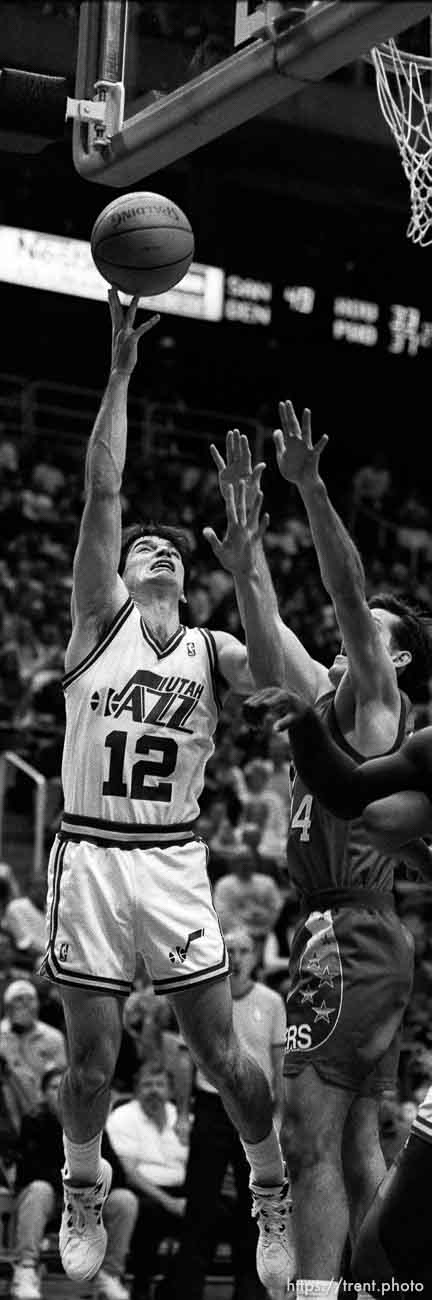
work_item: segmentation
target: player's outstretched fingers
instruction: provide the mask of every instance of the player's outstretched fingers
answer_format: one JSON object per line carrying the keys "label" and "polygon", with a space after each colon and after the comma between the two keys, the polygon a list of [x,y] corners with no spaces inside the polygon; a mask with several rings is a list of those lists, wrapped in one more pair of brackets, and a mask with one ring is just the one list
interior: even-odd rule
{"label": "player's outstretched fingers", "polygon": [[210,453],[218,472],[222,472],[226,468],[226,464],[223,458],[217,448],[214,444],[210,444]]}
{"label": "player's outstretched fingers", "polygon": [[219,559],[223,551],[223,545],[213,529],[207,526],[202,531],[205,540],[209,543],[214,554]]}
{"label": "player's outstretched fingers", "polygon": [[302,432],[296,416],[293,404],[289,399],[279,402],[279,411],[284,438],[295,437],[302,440]]}
{"label": "player's outstretched fingers", "polygon": [[293,692],[285,688],[269,687],[255,693],[244,702],[243,711],[246,721],[252,726],[262,726],[264,722],[273,722],[275,730],[285,730],[288,725],[302,716],[308,707],[300,697]]}
{"label": "player's outstretched fingers", "polygon": [[142,325],[137,328],[136,333],[137,338],[139,339],[157,325],[160,321],[160,315],[156,313],[146,320]]}
{"label": "player's outstretched fingers", "polygon": [[123,310],[117,289],[113,286],[110,286],[108,293],[108,301],[113,324],[116,329],[122,326],[124,317],[123,316]]}
{"label": "player's outstretched fingers", "polygon": [[274,687],[267,687],[255,692],[244,701],[243,706],[243,713],[246,721],[252,726],[262,726],[264,722],[271,719],[273,708],[282,696],[285,705],[286,699],[286,692]]}
{"label": "player's outstretched fingers", "polygon": [[133,326],[135,318],[136,313],[141,295],[138,293],[132,296],[132,298],[130,303],[126,310],[125,315],[127,325]]}

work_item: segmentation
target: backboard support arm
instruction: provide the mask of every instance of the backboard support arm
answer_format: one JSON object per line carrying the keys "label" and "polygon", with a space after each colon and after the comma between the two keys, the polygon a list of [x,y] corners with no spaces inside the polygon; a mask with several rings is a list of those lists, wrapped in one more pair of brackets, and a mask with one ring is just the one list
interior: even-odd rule
{"label": "backboard support arm", "polygon": [[[313,7],[294,28],[262,36],[217,65],[128,118],[103,147],[95,143],[97,127],[76,120],[73,130],[73,156],[76,169],[87,180],[121,188],[161,169],[306,87],[308,83],[319,81],[384,39],[422,20],[432,10],[432,3],[368,2],[347,0],[342,4],[324,3]],[[87,0],[82,6],[78,55],[76,97],[94,95],[100,65],[104,0],[91,3]],[[124,9],[126,4],[109,1],[107,8]]]}

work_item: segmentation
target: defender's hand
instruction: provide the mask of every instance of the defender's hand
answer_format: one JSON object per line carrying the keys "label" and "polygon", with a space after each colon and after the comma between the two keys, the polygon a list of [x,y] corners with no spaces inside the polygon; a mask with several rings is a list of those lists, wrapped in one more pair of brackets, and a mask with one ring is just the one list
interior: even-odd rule
{"label": "defender's hand", "polygon": [[266,687],[250,696],[243,704],[243,716],[250,727],[259,728],[268,723],[272,723],[275,731],[284,731],[296,720],[303,717],[309,706],[295,693],[286,688]]}
{"label": "defender's hand", "polygon": [[153,314],[140,326],[134,330],[134,321],[141,294],[134,295],[128,307],[123,308],[117,290],[111,286],[108,294],[108,298],[112,324],[112,356],[111,369],[119,373],[130,375],[133,371],[136,364],[138,344],[141,337],[159,323],[160,318],[159,314]]}
{"label": "defender's hand", "polygon": [[255,489],[260,490],[262,473],[265,468],[265,462],[258,463],[253,470],[250,446],[246,435],[242,435],[238,429],[228,431],[226,438],[226,463],[214,444],[210,446],[211,455],[218,472],[219,489],[223,499],[227,501],[227,492],[231,484],[236,495],[241,480],[245,482],[246,488],[246,508],[249,509],[255,498]]}
{"label": "defender's hand", "polygon": [[303,413],[301,427],[296,416],[292,402],[288,401],[279,403],[279,411],[282,428],[274,431],[273,440],[275,444],[278,468],[283,477],[300,488],[305,481],[319,477],[319,462],[321,454],[328,442],[328,437],[324,434],[316,445],[312,446],[311,423],[311,411],[306,407]]}
{"label": "defender's hand", "polygon": [[227,483],[224,490],[227,526],[224,538],[220,540],[213,529],[209,527],[203,528],[203,535],[209,543],[215,556],[224,568],[235,576],[246,575],[254,569],[256,562],[257,547],[263,536],[269,522],[269,514],[264,514],[260,522],[259,516],[263,500],[263,494],[256,479],[250,484],[251,496],[249,511],[246,505],[246,482],[241,478],[235,491],[232,483]]}

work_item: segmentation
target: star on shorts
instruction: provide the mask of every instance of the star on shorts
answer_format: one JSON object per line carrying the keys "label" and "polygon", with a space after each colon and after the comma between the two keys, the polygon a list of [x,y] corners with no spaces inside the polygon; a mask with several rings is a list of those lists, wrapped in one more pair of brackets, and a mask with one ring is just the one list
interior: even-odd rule
{"label": "star on shorts", "polygon": [[323,1000],[320,1007],[316,1006],[314,1008],[315,1018],[315,1022],[319,1020],[324,1020],[328,1023],[330,1023],[330,1015],[335,1013],[334,1009],[327,1007]]}
{"label": "star on shorts", "polygon": [[334,976],[330,975],[330,970],[328,966],[323,968],[322,973],[320,979],[320,986],[324,984],[328,984],[330,988],[334,988]]}
{"label": "star on shorts", "polygon": [[308,1002],[312,1003],[314,998],[315,994],[313,990],[305,990],[301,995],[301,999],[303,1003]]}

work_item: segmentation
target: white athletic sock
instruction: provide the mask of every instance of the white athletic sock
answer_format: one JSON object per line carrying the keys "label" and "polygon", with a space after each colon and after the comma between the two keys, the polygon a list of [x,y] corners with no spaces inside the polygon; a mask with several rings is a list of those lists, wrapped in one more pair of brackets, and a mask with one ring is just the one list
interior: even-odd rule
{"label": "white athletic sock", "polygon": [[285,1168],[279,1138],[274,1124],[267,1137],[257,1143],[249,1143],[242,1140],[242,1144],[251,1169],[252,1182],[259,1187],[274,1187],[279,1186],[284,1182],[285,1174]]}
{"label": "white athletic sock", "polygon": [[63,1142],[67,1172],[67,1176],[72,1185],[91,1187],[95,1185],[101,1168],[100,1164],[102,1133],[98,1134],[87,1142],[78,1144],[73,1142],[63,1133]]}
{"label": "white athletic sock", "polygon": [[301,1279],[297,1278],[296,1287],[297,1300],[329,1300],[337,1300],[339,1288],[339,1280],[323,1280]]}

